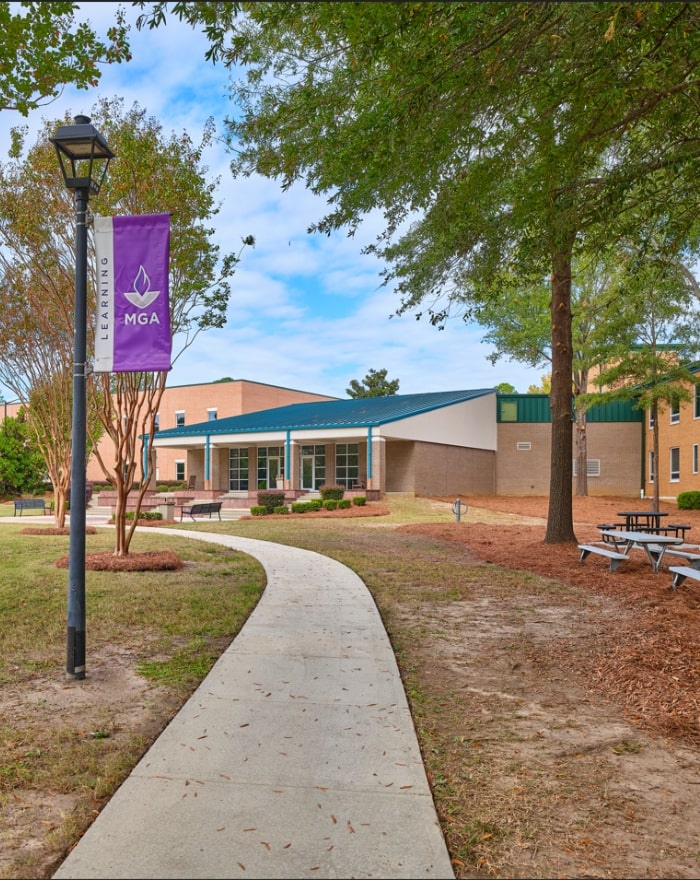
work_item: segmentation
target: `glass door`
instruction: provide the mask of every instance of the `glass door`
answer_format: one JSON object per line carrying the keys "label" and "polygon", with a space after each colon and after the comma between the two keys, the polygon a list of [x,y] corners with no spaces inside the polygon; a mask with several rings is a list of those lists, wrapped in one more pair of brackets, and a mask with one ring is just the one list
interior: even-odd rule
{"label": "glass door", "polygon": [[276,481],[278,476],[282,476],[281,465],[281,461],[280,457],[274,456],[268,456],[267,465],[267,483],[269,488],[276,488]]}
{"label": "glass door", "polygon": [[314,489],[314,465],[315,459],[313,455],[302,455],[301,460],[301,488],[305,490],[310,491]]}

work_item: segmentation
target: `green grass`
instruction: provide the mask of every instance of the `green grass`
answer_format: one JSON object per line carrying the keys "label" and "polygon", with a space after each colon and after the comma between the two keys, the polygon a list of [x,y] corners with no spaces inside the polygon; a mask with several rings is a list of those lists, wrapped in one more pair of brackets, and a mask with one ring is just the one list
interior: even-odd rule
{"label": "green grass", "polygon": [[[99,652],[101,645],[116,644],[134,654],[147,676],[154,658],[178,656],[177,671],[168,676],[169,685],[188,690],[238,632],[264,589],[264,573],[258,562],[243,554],[217,545],[178,539],[175,547],[171,538],[142,531],[135,536],[131,550],[136,553],[159,549],[175,549],[185,565],[180,571],[146,572],[85,572],[87,655]],[[64,666],[65,646],[68,570],[56,566],[56,560],[68,554],[68,536],[25,535],[13,524],[0,524],[0,541],[3,547],[3,564],[0,569],[0,684],[30,679],[39,671]],[[113,549],[113,531],[105,529],[86,538],[86,555]]]}

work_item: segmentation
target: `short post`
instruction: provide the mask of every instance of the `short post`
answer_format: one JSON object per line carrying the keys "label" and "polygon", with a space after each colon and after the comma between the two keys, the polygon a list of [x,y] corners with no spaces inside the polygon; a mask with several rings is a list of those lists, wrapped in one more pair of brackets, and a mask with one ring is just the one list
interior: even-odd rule
{"label": "short post", "polygon": [[462,512],[466,512],[468,509],[468,505],[457,498],[454,503],[452,508],[456,518],[456,522],[460,522]]}

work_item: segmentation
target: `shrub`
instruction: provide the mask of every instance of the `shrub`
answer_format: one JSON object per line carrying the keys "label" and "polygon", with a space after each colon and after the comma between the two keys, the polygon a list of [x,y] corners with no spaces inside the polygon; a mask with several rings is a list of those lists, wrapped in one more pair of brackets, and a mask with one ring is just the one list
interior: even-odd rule
{"label": "shrub", "polygon": [[257,497],[258,505],[265,507],[268,513],[273,513],[275,508],[284,504],[284,492],[259,491]]}
{"label": "shrub", "polygon": [[326,485],[319,488],[319,492],[323,501],[330,500],[340,501],[343,498],[345,490],[343,486],[335,485]]}
{"label": "shrub", "polygon": [[304,513],[318,508],[312,507],[313,503],[311,500],[306,502],[292,502],[291,507],[291,513]]}
{"label": "shrub", "polygon": [[[163,519],[163,515],[158,511],[139,511],[139,520],[146,520],[155,521]],[[134,519],[134,511],[129,511],[125,513],[125,519],[130,521]]]}
{"label": "shrub", "polygon": [[363,506],[366,504],[366,500],[367,500],[365,496],[356,496],[352,499],[352,503],[357,506]]}
{"label": "shrub", "polygon": [[338,504],[338,500],[334,499],[328,499],[323,501],[323,508],[330,511],[337,509]]}
{"label": "shrub", "polygon": [[677,499],[677,506],[679,510],[693,510],[700,509],[700,491],[686,491],[678,494]]}
{"label": "shrub", "polygon": [[340,499],[342,500],[338,501],[338,505],[337,505],[339,509],[349,509],[351,506],[351,500],[349,499]]}
{"label": "shrub", "polygon": [[250,508],[250,512],[252,516],[265,516],[268,512],[267,508],[263,505],[257,505]]}
{"label": "shrub", "polygon": [[277,514],[288,514],[289,512],[289,508],[285,505],[280,505],[274,508],[274,513]]}

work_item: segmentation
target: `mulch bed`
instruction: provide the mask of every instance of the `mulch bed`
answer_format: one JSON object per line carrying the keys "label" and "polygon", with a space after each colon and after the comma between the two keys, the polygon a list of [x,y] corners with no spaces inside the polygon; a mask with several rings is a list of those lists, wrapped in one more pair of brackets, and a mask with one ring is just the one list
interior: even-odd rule
{"label": "mulch bed", "polygon": [[[183,565],[182,560],[173,551],[149,551],[137,553],[131,553],[127,556],[116,556],[110,552],[86,554],[85,565],[86,570],[93,571],[129,572],[138,571],[173,571],[181,569]],[[57,560],[55,566],[61,568],[68,568],[69,562],[69,556],[64,556]]]}

